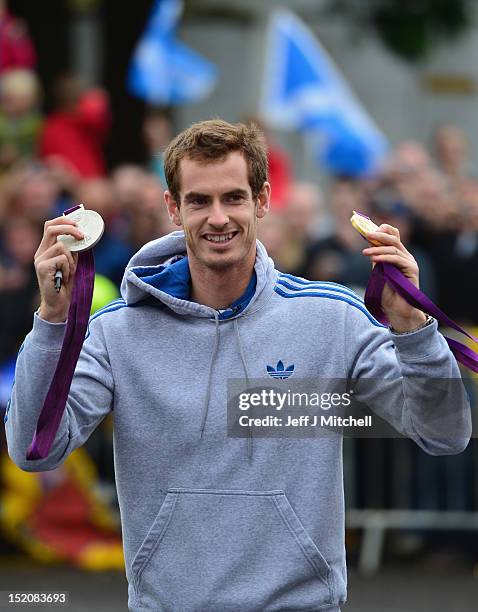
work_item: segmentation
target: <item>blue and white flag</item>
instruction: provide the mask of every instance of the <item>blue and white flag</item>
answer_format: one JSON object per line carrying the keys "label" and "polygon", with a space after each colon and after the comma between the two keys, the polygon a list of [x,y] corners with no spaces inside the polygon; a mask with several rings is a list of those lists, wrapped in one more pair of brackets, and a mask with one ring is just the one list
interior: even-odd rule
{"label": "blue and white flag", "polygon": [[217,80],[217,68],[213,64],[185,45],[176,40],[176,32],[183,6],[182,0],[155,0],[150,19],[134,52],[129,69],[127,85],[130,92],[151,104],[162,105],[172,105],[199,101],[207,97],[213,89]]}
{"label": "blue and white flag", "polygon": [[388,149],[387,141],[360,103],[318,40],[304,23],[292,12],[284,10],[275,10],[271,17],[267,44],[264,89],[260,113],[266,123],[275,128],[302,131],[314,144],[322,164],[333,173],[360,176],[373,172],[383,159]]}

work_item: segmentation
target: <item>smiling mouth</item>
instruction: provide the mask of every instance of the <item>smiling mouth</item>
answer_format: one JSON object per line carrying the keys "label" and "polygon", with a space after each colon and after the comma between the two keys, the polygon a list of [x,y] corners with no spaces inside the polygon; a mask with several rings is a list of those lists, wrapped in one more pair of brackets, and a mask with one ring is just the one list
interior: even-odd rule
{"label": "smiling mouth", "polygon": [[205,234],[204,237],[207,241],[216,244],[224,244],[230,242],[234,237],[237,233],[238,232],[229,232],[231,233],[223,234]]}

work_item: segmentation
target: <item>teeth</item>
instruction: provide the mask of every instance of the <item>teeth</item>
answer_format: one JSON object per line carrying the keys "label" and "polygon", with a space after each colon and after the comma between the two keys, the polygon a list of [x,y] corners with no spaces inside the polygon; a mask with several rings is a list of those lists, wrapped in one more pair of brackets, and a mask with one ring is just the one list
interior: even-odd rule
{"label": "teeth", "polygon": [[233,236],[233,234],[228,234],[226,235],[206,235],[205,237],[208,241],[217,242],[225,242],[230,240]]}

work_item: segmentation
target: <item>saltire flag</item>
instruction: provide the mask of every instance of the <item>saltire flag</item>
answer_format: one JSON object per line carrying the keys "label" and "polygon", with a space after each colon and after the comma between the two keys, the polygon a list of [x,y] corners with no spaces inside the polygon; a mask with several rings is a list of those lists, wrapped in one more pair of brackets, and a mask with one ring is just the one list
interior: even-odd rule
{"label": "saltire flag", "polygon": [[263,95],[260,105],[260,115],[269,126],[281,129],[300,131],[312,142],[320,163],[331,173],[355,176],[361,176],[373,173],[383,160],[388,149],[388,142],[356,97],[318,40],[306,25],[293,12],[279,9],[272,13],[268,31]]}
{"label": "saltire flag", "polygon": [[176,31],[183,7],[183,0],[155,0],[149,20],[133,54],[128,73],[127,86],[132,94],[154,105],[173,105],[199,101],[207,97],[213,89],[217,80],[217,70],[216,66],[176,39]]}

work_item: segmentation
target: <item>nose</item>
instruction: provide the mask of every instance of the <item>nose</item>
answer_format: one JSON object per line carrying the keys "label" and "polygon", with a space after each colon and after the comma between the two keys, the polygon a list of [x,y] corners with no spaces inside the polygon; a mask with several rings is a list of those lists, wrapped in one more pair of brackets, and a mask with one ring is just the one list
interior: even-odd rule
{"label": "nose", "polygon": [[219,201],[215,200],[212,204],[210,208],[208,220],[209,224],[214,227],[218,228],[222,228],[229,223],[229,218],[224,209],[223,204]]}

